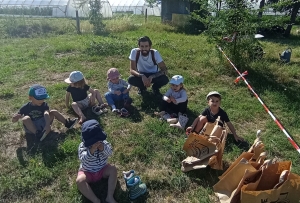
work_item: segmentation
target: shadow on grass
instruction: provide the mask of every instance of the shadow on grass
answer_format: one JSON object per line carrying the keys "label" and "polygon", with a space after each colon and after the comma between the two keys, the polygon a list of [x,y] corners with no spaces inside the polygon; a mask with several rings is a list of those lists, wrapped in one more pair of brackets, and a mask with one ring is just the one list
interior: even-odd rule
{"label": "shadow on grass", "polygon": [[228,167],[223,170],[219,170],[211,169],[208,165],[208,167],[201,169],[194,170],[187,172],[186,173],[186,174],[190,179],[193,182],[204,187],[211,187],[217,183],[219,181],[218,176],[222,175],[222,174]]}
{"label": "shadow on grass", "polygon": [[285,63],[283,62],[279,59],[279,55],[278,54],[278,58],[268,58],[264,60],[270,63],[273,63],[278,64],[282,66],[286,66],[284,67],[289,68],[289,66],[296,65],[300,66],[300,62],[293,62],[293,57],[291,57],[291,61],[289,63]]}
{"label": "shadow on grass", "polygon": [[[123,191],[122,189],[119,181],[117,181],[117,183],[116,188],[114,194],[115,200],[119,203],[129,203],[133,202],[136,203],[141,203],[146,202],[146,201],[149,196],[149,194],[147,193],[139,197],[135,200],[134,201],[130,201],[128,197],[128,193],[127,191]],[[101,202],[106,203],[105,198],[106,200],[107,195],[108,183],[108,179],[103,179],[99,181],[98,182],[92,183],[90,185],[95,195],[99,198]],[[86,197],[81,194],[82,196],[82,203],[90,203],[90,202]]]}
{"label": "shadow on grass", "polygon": [[240,149],[244,151],[248,151],[251,146],[252,145],[248,143],[250,142],[245,141],[241,142],[242,141],[237,142],[234,138],[233,134],[228,134],[226,141],[225,150],[224,148],[224,153],[227,153],[233,151],[233,145],[237,146]]}
{"label": "shadow on grass", "polygon": [[[286,78],[286,81],[283,77],[283,80],[272,74],[272,70],[268,68],[261,70],[255,70],[251,69],[247,72],[251,77],[248,81],[257,94],[260,94],[267,90],[273,92],[277,92],[282,95],[285,95],[286,100],[285,103],[291,105],[291,109],[293,107],[297,113],[298,114],[300,114],[300,102],[299,104],[300,97],[299,93],[300,89],[298,82],[290,80],[290,78]],[[280,83],[276,81],[281,81]]]}
{"label": "shadow on grass", "polygon": [[34,156],[38,153],[41,152],[43,161],[46,167],[53,167],[58,160],[57,161],[58,148],[58,144],[63,141],[66,137],[66,134],[51,131],[43,141],[40,141],[40,137],[34,136],[36,135],[25,133],[25,137],[27,144],[27,148],[25,147],[20,147],[16,150],[17,156],[18,159],[21,165],[26,166],[27,166],[28,162],[26,156]]}
{"label": "shadow on grass", "polygon": [[[142,117],[138,110],[137,109],[134,105],[132,105],[128,108],[126,108],[130,114],[129,117],[126,118],[128,119],[135,123],[140,122],[142,121]],[[122,101],[120,101],[115,104],[118,109],[124,108],[124,102]]]}
{"label": "shadow on grass", "polygon": [[141,97],[142,97],[141,107],[142,111],[148,114],[153,114],[160,106],[163,94],[153,94],[152,92],[146,91],[145,91]]}

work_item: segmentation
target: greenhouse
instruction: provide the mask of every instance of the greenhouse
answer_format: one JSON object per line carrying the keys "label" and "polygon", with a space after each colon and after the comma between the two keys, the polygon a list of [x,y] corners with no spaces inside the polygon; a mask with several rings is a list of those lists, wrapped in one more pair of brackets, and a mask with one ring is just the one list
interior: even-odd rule
{"label": "greenhouse", "polygon": [[[89,0],[0,0],[0,15],[13,15],[32,16],[55,17],[76,17],[76,10],[78,10],[79,17],[87,17],[89,12]],[[113,13],[144,14],[147,8],[147,14],[150,15],[160,16],[161,11],[160,6],[160,1],[159,1],[150,7],[144,0],[108,0],[104,1],[101,1],[102,5],[101,12],[104,17],[109,18],[113,16]]]}

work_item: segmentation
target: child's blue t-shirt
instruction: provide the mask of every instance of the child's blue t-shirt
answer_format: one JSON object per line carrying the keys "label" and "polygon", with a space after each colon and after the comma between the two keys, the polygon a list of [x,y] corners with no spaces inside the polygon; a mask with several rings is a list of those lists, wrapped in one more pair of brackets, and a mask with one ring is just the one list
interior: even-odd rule
{"label": "child's blue t-shirt", "polygon": [[32,102],[28,102],[28,103],[23,105],[20,109],[18,113],[19,114],[26,116],[28,116],[34,121],[44,117],[44,115],[45,111],[49,111],[49,107],[45,101],[41,106],[32,105]]}
{"label": "child's blue t-shirt", "polygon": [[80,101],[85,99],[86,98],[88,97],[87,92],[90,88],[90,86],[86,85],[85,85],[83,89],[75,87],[72,87],[70,84],[66,90],[68,93],[69,91],[71,95],[74,102]]}

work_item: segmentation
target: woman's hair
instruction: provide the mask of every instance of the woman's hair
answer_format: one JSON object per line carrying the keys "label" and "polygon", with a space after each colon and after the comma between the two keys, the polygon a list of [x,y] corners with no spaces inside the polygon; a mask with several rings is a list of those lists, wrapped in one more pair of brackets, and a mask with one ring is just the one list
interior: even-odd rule
{"label": "woman's hair", "polygon": [[73,82],[74,87],[83,89],[86,84],[87,84],[85,78],[83,78],[83,79],[74,83]]}

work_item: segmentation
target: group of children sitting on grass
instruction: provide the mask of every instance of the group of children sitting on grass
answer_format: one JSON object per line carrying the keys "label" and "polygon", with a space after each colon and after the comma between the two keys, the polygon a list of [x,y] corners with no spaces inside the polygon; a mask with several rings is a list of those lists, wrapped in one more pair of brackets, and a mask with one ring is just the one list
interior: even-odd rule
{"label": "group of children sitting on grass", "polygon": [[[95,195],[90,186],[89,183],[98,181],[102,178],[108,178],[108,189],[106,202],[112,203],[116,202],[113,196],[117,181],[117,168],[107,163],[108,158],[112,153],[112,148],[109,142],[106,141],[107,136],[100,126],[99,122],[93,119],[88,121],[83,112],[86,108],[91,107],[93,112],[98,115],[107,112],[107,108],[110,107],[112,112],[125,116],[129,115],[128,110],[131,106],[132,100],[129,96],[131,85],[120,77],[119,71],[115,68],[111,68],[107,71],[108,91],[104,94],[108,104],[104,103],[99,90],[91,88],[87,83],[81,71],[73,71],[65,81],[69,85],[66,90],[65,102],[68,108],[70,104],[70,95],[73,100],[71,104],[72,108],[78,116],[78,118],[70,119],[66,119],[61,113],[56,110],[51,110],[45,101],[49,96],[45,87],[37,84],[31,86],[29,90],[29,102],[23,105],[18,112],[12,118],[12,122],[16,122],[21,119],[26,133],[30,133],[37,138],[43,139],[51,130],[51,125],[54,118],[65,125],[65,127],[70,129],[77,123],[82,124],[81,131],[82,142],[79,144],[78,153],[80,161],[80,165],[76,181],[78,188],[82,194],[94,203],[99,203],[100,199]],[[187,93],[183,85],[185,79],[180,75],[174,75],[170,81],[170,87],[166,93],[162,96],[160,112],[155,112],[162,120],[166,120],[172,126],[184,129],[188,121],[186,114],[188,102],[188,98]],[[221,94],[215,91],[207,93],[208,107],[196,118],[190,127],[186,128],[186,132],[192,132],[199,133],[206,122],[214,122],[219,117],[222,122],[227,124],[236,141],[243,141],[243,139],[237,135],[235,129],[231,123],[226,112],[220,107],[221,103]],[[123,172],[126,185],[129,191],[129,198],[132,200],[145,193],[147,189],[139,177],[134,174],[134,171]],[[150,73],[148,78],[142,74],[136,74],[135,79],[132,75],[131,80],[142,84],[147,78],[148,83],[151,83],[152,77],[157,79],[163,72],[158,74],[154,74]],[[168,79],[165,75],[159,83],[160,86]],[[141,41],[141,48],[143,43],[147,43],[150,39],[144,37],[146,41]],[[123,109],[116,108],[121,101]],[[160,92],[158,88],[154,88],[154,93]],[[144,90],[139,87],[139,91],[141,94]],[[134,63],[131,67],[135,67]]]}

